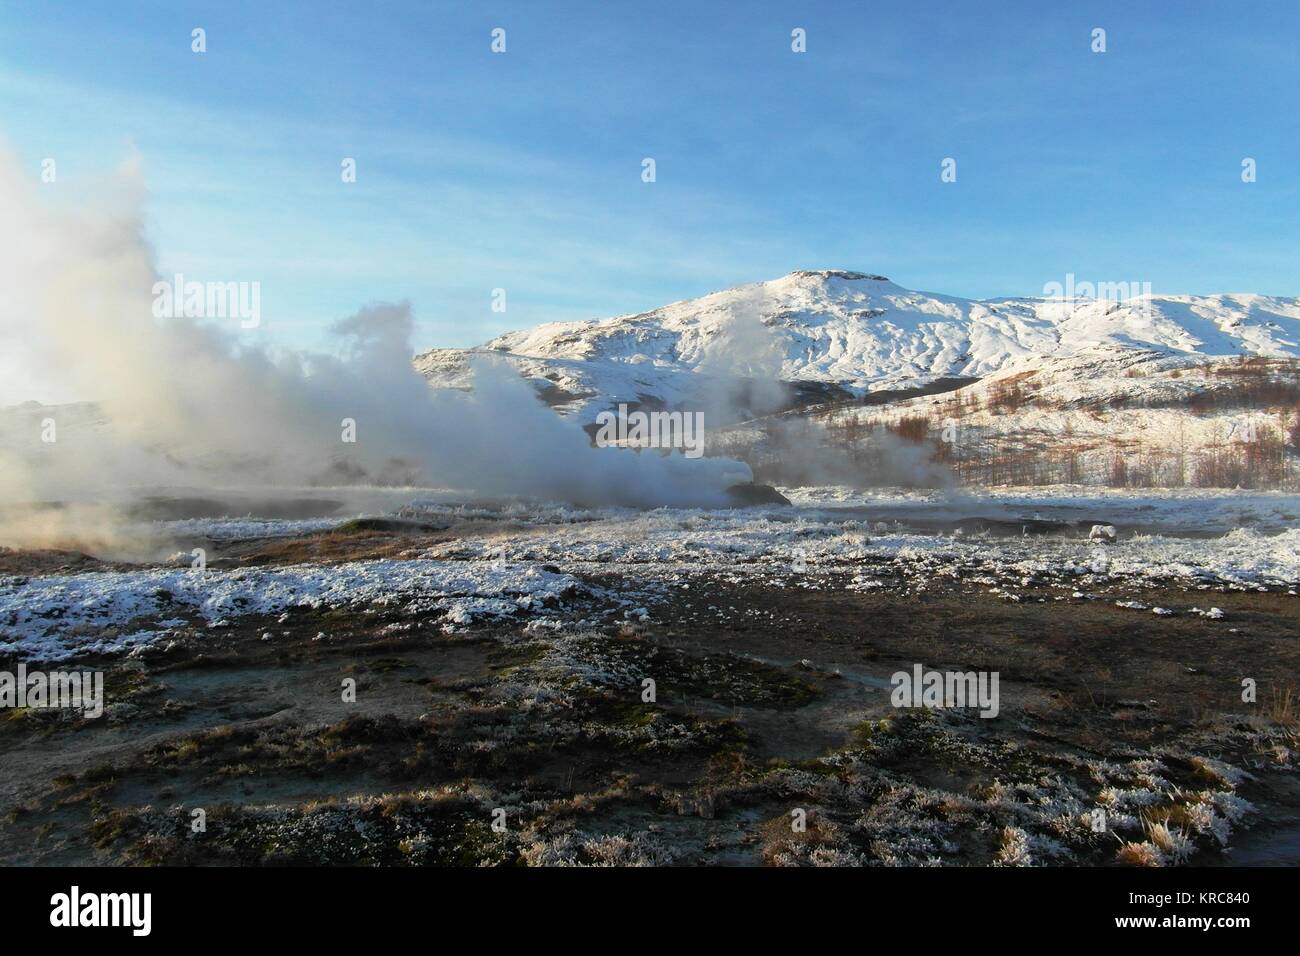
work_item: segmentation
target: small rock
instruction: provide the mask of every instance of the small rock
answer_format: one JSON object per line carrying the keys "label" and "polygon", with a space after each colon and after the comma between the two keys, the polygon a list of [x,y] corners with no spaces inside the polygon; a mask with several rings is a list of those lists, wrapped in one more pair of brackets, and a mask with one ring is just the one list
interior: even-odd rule
{"label": "small rock", "polygon": [[133,704],[125,702],[108,705],[104,710],[104,714],[108,719],[110,723],[121,723],[135,718],[140,712],[140,708]]}
{"label": "small rock", "polygon": [[771,486],[750,481],[733,485],[726,489],[726,493],[736,507],[747,507],[759,505],[789,505],[791,501]]}
{"label": "small rock", "polygon": [[1105,544],[1115,544],[1117,535],[1116,528],[1112,525],[1092,525],[1089,535],[1090,542]]}

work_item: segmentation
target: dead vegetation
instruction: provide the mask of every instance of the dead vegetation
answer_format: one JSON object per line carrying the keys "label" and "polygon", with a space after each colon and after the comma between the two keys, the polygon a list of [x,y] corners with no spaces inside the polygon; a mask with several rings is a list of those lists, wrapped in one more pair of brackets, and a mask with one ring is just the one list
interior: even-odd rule
{"label": "dead vegetation", "polygon": [[[1182,380],[1194,372],[1205,383],[1174,394],[1118,392],[1099,402],[1084,398],[1076,407],[1058,409],[1065,423],[1058,431],[1024,418],[1027,411],[1052,412],[1040,394],[1037,373],[1030,371],[959,389],[927,401],[911,400],[892,413],[884,408],[860,413],[845,407],[818,410],[829,444],[842,452],[870,482],[875,466],[868,451],[877,443],[878,429],[924,452],[930,462],[948,469],[962,485],[1090,484],[1126,488],[1207,488],[1300,489],[1300,361],[1244,356],[1237,359],[1169,370],[1166,378]],[[1125,426],[1132,432],[1121,439],[1107,434],[1106,425],[1118,412],[1177,410],[1198,419],[1210,419],[1211,437],[1192,440],[1190,426],[1183,422],[1146,432],[1132,422]],[[1123,372],[1124,379],[1145,379],[1151,370],[1136,364]],[[1070,415],[1091,415],[1089,428],[1079,432]]]}
{"label": "dead vegetation", "polygon": [[[277,865],[647,865],[715,863],[786,865],[903,865],[1180,864],[1212,857],[1253,819],[1258,775],[1295,772],[1295,686],[1278,679],[1292,668],[1285,595],[1224,594],[1215,598],[1251,634],[1231,637],[1218,623],[1184,615],[1154,626],[1107,602],[1073,605],[1067,623],[1058,605],[1008,605],[980,592],[866,595],[836,589],[788,590],[696,580],[692,591],[713,604],[779,609],[789,618],[743,624],[694,623],[684,600],[656,609],[656,623],[626,630],[497,631],[474,638],[387,637],[362,616],[346,626],[349,637],[317,643],[302,635],[278,651],[258,640],[256,627],[230,635],[221,669],[177,669],[174,653],[146,661],[131,680],[148,689],[109,759],[26,786],[6,816],[0,844],[48,862]],[[1009,683],[1002,720],[986,721],[966,711],[897,710],[856,675],[890,672],[901,659],[999,669]],[[182,726],[161,704],[182,678],[194,690],[230,687],[232,698],[197,702]],[[1243,714],[1235,678],[1248,660],[1262,683],[1259,710]],[[60,729],[39,742],[46,755],[105,728]],[[337,702],[340,675],[360,680],[356,707]],[[276,693],[293,682],[293,710]],[[318,714],[311,703],[319,693],[332,703]],[[194,830],[195,809],[205,811],[205,830]],[[653,699],[644,698],[646,676],[657,682]]]}

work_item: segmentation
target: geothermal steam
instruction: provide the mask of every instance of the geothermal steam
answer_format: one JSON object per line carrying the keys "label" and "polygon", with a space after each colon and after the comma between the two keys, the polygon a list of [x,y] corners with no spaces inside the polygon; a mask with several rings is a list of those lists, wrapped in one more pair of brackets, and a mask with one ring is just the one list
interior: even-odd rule
{"label": "geothermal steam", "polygon": [[[422,484],[492,495],[527,495],[586,504],[708,506],[727,504],[725,487],[750,477],[748,466],[734,461],[594,448],[578,423],[564,420],[540,403],[533,389],[508,368],[479,363],[471,392],[432,389],[411,365],[412,316],[408,304],[374,304],[336,323],[337,355],[269,350],[255,343],[258,332],[187,318],[155,319],[152,306],[156,267],[142,227],[143,191],[139,170],[129,163],[73,208],[55,208],[37,198],[37,187],[18,173],[12,157],[0,154],[0,208],[6,210],[0,244],[0,332],[10,368],[16,362],[49,387],[45,393],[93,396],[96,405],[11,408],[0,454],[0,544],[35,544],[32,535],[50,537],[51,514],[126,500],[132,492],[162,488],[271,488],[312,484]],[[15,505],[55,501],[65,506],[33,523],[30,513],[15,524]],[[355,443],[344,442],[344,419],[355,422]]]}

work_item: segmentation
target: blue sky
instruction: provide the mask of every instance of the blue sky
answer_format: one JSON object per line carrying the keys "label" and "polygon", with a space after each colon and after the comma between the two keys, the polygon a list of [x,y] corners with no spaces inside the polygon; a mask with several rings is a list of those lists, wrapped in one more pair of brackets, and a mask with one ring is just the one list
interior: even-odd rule
{"label": "blue sky", "polygon": [[[61,184],[95,176],[137,152],[149,187],[148,230],[163,275],[261,282],[264,330],[275,342],[321,348],[328,324],[371,301],[410,299],[417,315],[416,347],[473,345],[511,327],[635,311],[805,267],[881,272],[908,287],[968,296],[1035,295],[1071,271],[1082,279],[1150,281],[1156,293],[1242,291],[1300,295],[1300,3],[1287,2],[1003,3],[812,3],[592,2],[303,4],[283,2],[5,2],[0,7],[0,132],[37,178],[42,157],[56,157]],[[356,157],[358,182],[340,182],[341,158]],[[191,53],[191,28],[206,29],[208,53]],[[1242,157],[1258,161],[1258,182],[1241,183]],[[489,51],[492,28],[507,30],[507,53]],[[790,51],[792,28],[807,30],[807,54]],[[1107,53],[1090,52],[1092,28],[1107,30]],[[957,159],[957,183],[939,181],[944,157]],[[491,312],[491,289],[507,289],[507,312]],[[641,182],[642,158],[657,160],[657,182]]]}

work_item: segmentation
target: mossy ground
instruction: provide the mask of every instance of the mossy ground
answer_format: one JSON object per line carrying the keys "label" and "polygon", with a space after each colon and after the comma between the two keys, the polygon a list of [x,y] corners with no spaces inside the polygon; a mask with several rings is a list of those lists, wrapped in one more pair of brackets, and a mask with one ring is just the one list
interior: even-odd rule
{"label": "mossy ground", "polygon": [[[57,863],[389,865],[640,864],[1102,864],[1153,857],[1121,848],[1148,845],[1164,863],[1214,859],[1249,824],[1267,819],[1287,797],[1267,781],[1295,773],[1296,727],[1281,690],[1297,664],[1293,597],[1243,594],[1216,598],[1243,628],[1238,636],[1199,619],[1137,619],[1109,605],[1015,604],[956,590],[914,596],[790,591],[710,580],[710,601],[771,613],[700,623],[680,601],[660,605],[649,625],[534,631],[512,626],[452,635],[389,628],[404,621],[401,607],[294,613],[287,622],[250,621],[132,659],[103,659],[110,702],[132,706],[105,722],[33,723],[25,713],[4,715],[0,745],[25,775],[13,784],[0,817],[0,846],[7,861]],[[962,711],[897,711],[878,680],[914,660],[939,668],[1001,670],[1003,710],[993,721]],[[1246,666],[1260,682],[1260,706],[1243,707],[1237,687]],[[340,692],[347,679],[357,682],[354,702]],[[204,811],[205,829],[194,831],[194,810]]]}

